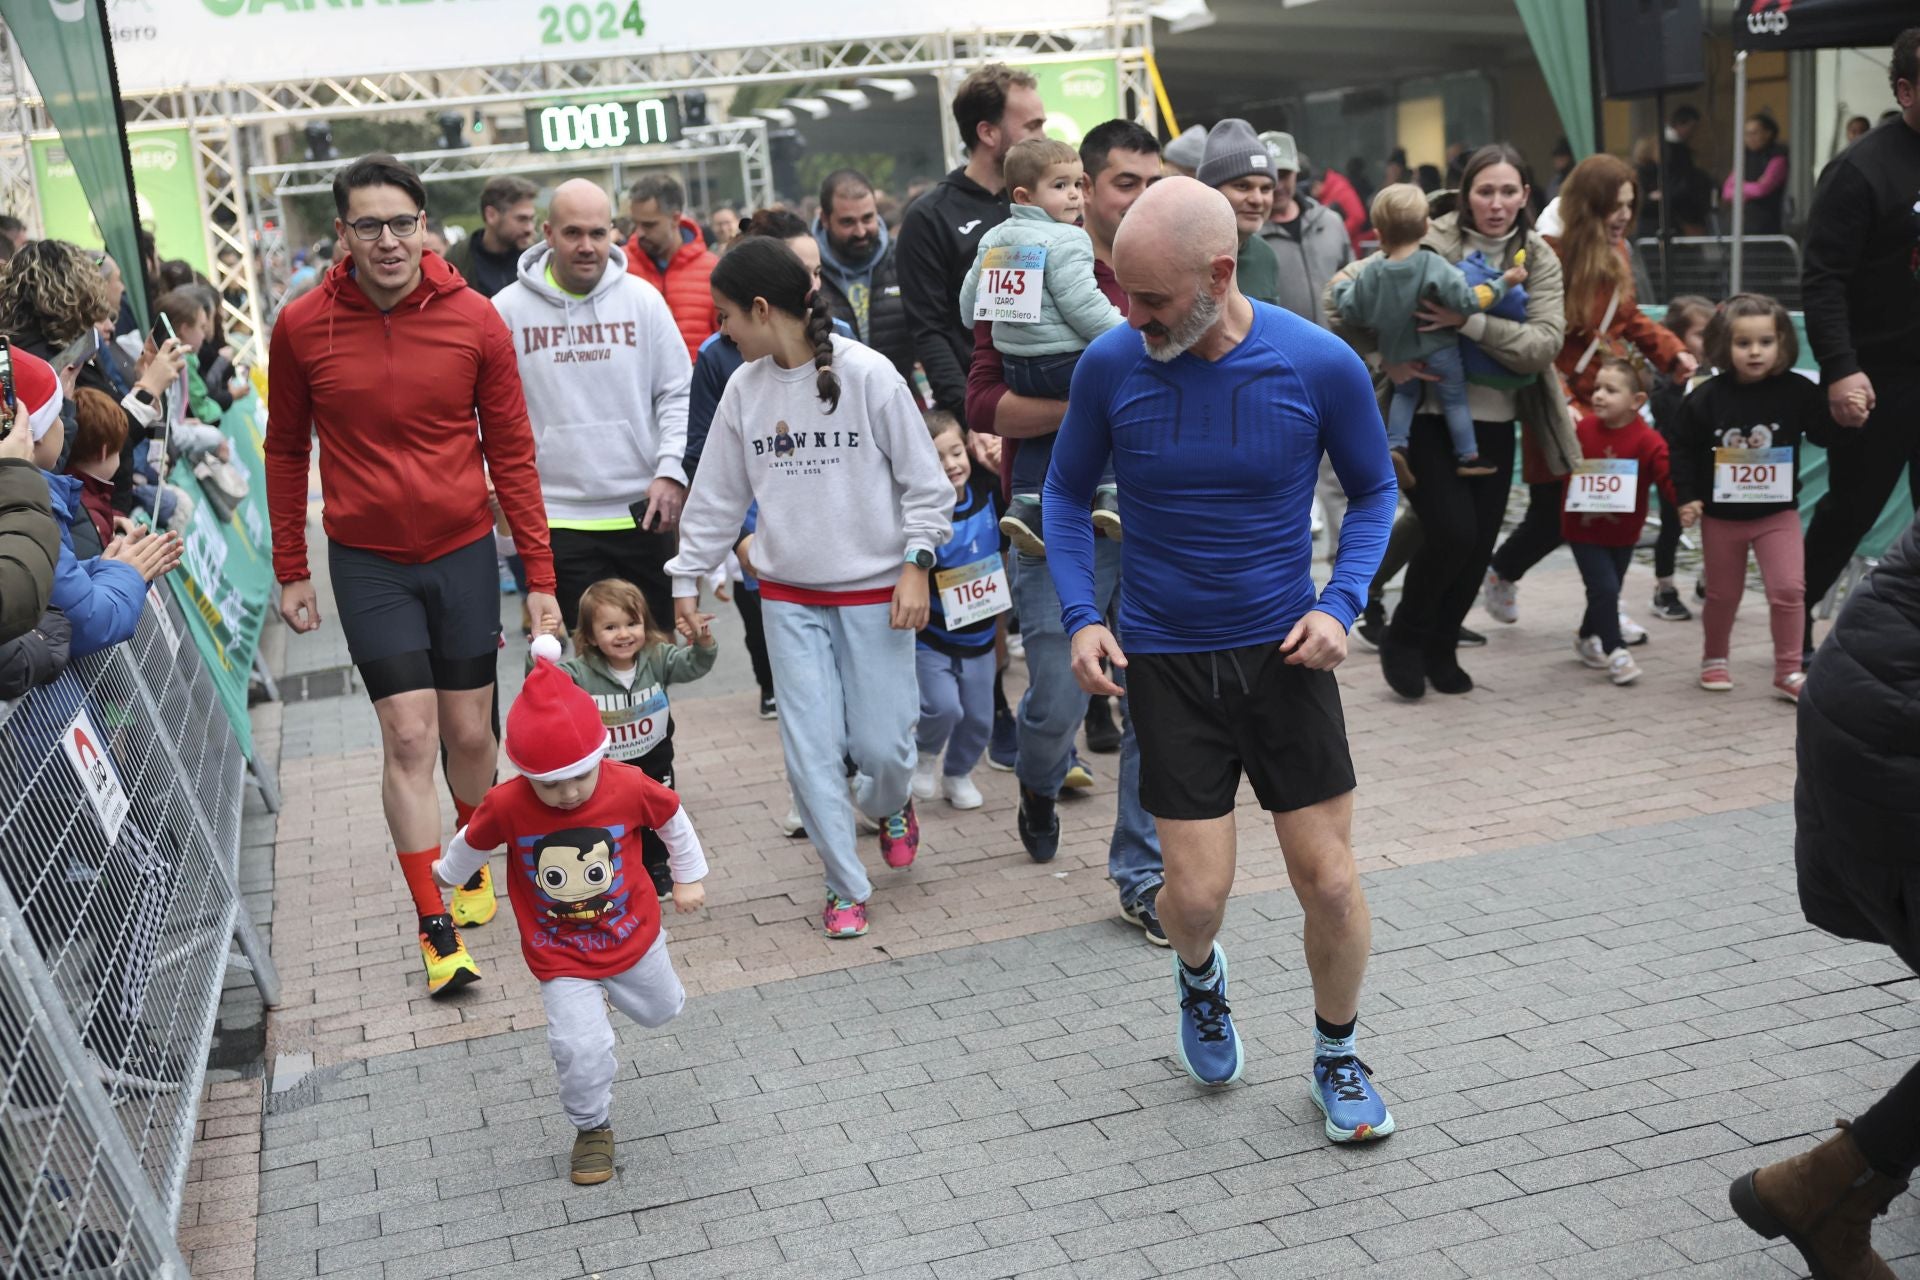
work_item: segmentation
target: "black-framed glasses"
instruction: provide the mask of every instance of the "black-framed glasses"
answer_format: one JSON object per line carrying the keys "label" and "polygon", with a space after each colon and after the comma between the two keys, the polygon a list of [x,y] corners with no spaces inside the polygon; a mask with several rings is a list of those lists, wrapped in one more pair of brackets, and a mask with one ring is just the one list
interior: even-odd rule
{"label": "black-framed glasses", "polygon": [[424,219],[418,215],[401,215],[383,220],[371,218],[360,219],[348,224],[360,241],[377,241],[385,230],[390,230],[396,238],[404,239],[414,234]]}

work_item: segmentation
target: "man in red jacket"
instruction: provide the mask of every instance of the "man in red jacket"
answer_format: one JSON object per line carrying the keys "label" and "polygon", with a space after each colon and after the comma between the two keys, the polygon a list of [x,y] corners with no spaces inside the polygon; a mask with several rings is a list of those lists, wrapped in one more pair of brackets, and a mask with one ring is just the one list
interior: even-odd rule
{"label": "man in red jacket", "polygon": [[440,806],[432,784],[436,747],[444,742],[449,786],[461,826],[492,785],[498,756],[491,718],[500,626],[489,473],[527,569],[535,631],[556,630],[561,622],[532,436],[510,337],[494,308],[438,256],[424,251],[425,191],[417,175],[389,156],[371,155],[346,168],[335,179],[336,235],[349,254],[317,287],[283,309],[273,332],[265,461],[276,576],[282,584],[281,614],[296,633],[312,632],[322,623],[306,554],[309,457],[317,433],[331,580],[348,646],[378,716],[383,740],[383,806],[417,914],[429,995],[442,996],[480,976],[455,927],[487,923],[497,907],[486,868],[456,892],[450,915],[430,869],[440,852]]}
{"label": "man in red jacket", "polygon": [[709,282],[717,257],[707,249],[699,224],[683,214],[685,199],[682,185],[666,174],[650,174],[641,178],[630,190],[630,214],[636,226],[633,236],[623,248],[629,272],[649,282],[664,295],[687,347],[690,361],[697,357],[698,347],[719,328]]}

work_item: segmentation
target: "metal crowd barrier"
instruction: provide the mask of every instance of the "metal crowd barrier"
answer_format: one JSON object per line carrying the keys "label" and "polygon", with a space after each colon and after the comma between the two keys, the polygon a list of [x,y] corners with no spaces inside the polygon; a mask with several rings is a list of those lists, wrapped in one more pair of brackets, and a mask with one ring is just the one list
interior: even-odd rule
{"label": "metal crowd barrier", "polygon": [[[1719,302],[1731,294],[1731,236],[1676,236],[1668,238],[1664,275],[1662,267],[1662,241],[1656,236],[1635,239],[1636,254],[1653,289],[1644,300],[1664,304],[1679,295],[1694,294]],[[1791,310],[1801,309],[1801,250],[1798,242],[1788,235],[1750,235],[1743,237],[1742,290],[1770,295]]]}
{"label": "metal crowd barrier", "polygon": [[234,942],[268,1005],[277,1002],[278,978],[238,893],[238,860],[246,762],[171,593],[152,591],[133,641],[73,663],[60,678],[0,712],[0,1014],[0,1277],[187,1277],[174,1237],[216,1015]]}

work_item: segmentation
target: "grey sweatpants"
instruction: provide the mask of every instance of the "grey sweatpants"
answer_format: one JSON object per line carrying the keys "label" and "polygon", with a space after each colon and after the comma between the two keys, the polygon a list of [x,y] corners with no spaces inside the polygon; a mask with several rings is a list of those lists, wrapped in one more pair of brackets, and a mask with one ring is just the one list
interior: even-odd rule
{"label": "grey sweatpants", "polygon": [[644,1027],[658,1027],[678,1016],[685,1004],[685,991],[668,958],[664,931],[639,961],[625,971],[597,979],[566,977],[541,982],[541,992],[548,1023],[548,1039],[558,1076],[561,1103],[574,1127],[584,1130],[609,1126],[612,1086],[616,1071],[615,1038],[606,1007],[610,1003]]}

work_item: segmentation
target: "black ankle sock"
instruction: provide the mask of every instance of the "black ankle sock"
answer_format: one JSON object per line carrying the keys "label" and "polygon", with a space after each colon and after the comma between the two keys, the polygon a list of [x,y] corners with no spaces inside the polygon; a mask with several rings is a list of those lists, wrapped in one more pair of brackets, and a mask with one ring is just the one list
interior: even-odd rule
{"label": "black ankle sock", "polygon": [[1202,966],[1196,967],[1189,964],[1182,957],[1181,962],[1183,970],[1191,977],[1201,977],[1210,972],[1214,966],[1214,959],[1211,952]]}
{"label": "black ankle sock", "polygon": [[1357,1016],[1344,1024],[1333,1024],[1316,1013],[1315,1020],[1317,1032],[1323,1037],[1330,1040],[1344,1040],[1354,1036],[1357,1024]]}

